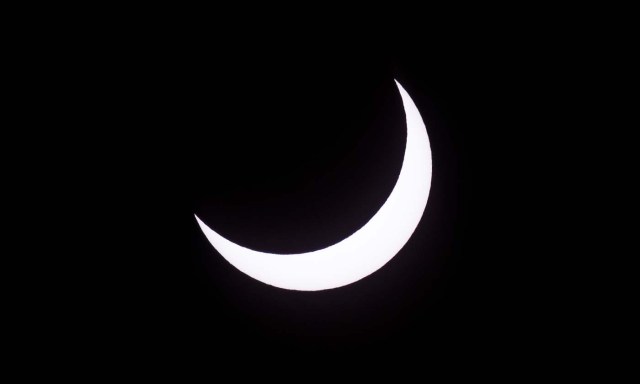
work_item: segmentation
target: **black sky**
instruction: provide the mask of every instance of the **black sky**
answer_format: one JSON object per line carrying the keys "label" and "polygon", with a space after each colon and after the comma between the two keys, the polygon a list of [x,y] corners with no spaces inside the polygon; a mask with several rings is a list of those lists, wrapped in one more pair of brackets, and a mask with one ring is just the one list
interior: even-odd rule
{"label": "black sky", "polygon": [[[104,90],[103,102],[91,113],[95,138],[82,150],[100,158],[98,181],[87,181],[91,204],[108,211],[99,224],[111,230],[94,234],[101,241],[86,246],[87,255],[105,254],[100,266],[79,272],[88,281],[100,280],[98,292],[86,298],[105,325],[104,334],[145,350],[217,350],[232,356],[280,361],[328,356],[343,359],[392,356],[396,351],[416,349],[425,355],[455,355],[462,349],[479,355],[486,347],[516,348],[526,344],[542,332],[536,327],[539,284],[534,271],[540,269],[541,248],[529,220],[541,203],[529,198],[536,193],[540,176],[522,154],[532,148],[531,135],[537,122],[531,106],[539,107],[541,72],[529,50],[529,38],[481,23],[438,22],[435,15],[410,28],[363,29],[350,34],[274,32],[268,28],[233,36],[192,26],[174,34],[147,34],[116,47],[117,55],[97,57],[100,70],[88,70]],[[214,250],[199,229],[193,215],[197,213],[213,229],[235,242],[262,251],[294,253],[324,248],[348,236],[368,221],[389,195],[400,170],[406,136],[403,108],[393,79],[399,80],[417,105],[427,126],[433,156],[433,179],[426,213],[408,244],[386,266],[361,281],[339,289],[308,293],[283,290],[265,285],[237,271]]]}

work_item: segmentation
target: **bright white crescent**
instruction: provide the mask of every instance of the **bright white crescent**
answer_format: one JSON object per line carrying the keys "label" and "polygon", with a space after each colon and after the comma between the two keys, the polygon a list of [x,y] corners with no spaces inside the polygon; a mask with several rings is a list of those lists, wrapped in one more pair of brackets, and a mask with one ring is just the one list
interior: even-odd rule
{"label": "bright white crescent", "polygon": [[260,252],[243,247],[228,240],[211,229],[196,216],[198,224],[212,245],[225,259],[242,272],[266,284],[285,289],[305,291],[315,291],[341,287],[357,281],[371,274],[383,266],[397,254],[410,238],[420,221],[426,207],[431,183],[432,165],[430,144],[425,125],[415,104],[400,84],[396,81],[403,103],[406,117],[407,135],[405,152],[402,166],[397,182],[387,200],[375,215],[364,226],[347,238],[329,247],[312,252],[296,254],[276,254]]}

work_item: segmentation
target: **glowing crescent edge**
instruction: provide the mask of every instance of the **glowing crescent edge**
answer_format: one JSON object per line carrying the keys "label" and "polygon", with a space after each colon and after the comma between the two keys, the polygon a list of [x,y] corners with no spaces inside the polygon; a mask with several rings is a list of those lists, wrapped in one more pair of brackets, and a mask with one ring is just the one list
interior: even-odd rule
{"label": "glowing crescent edge", "polygon": [[239,270],[253,278],[270,285],[285,289],[305,291],[315,291],[341,287],[357,281],[373,273],[383,266],[399,252],[409,239],[418,225],[425,210],[430,190],[432,167],[430,143],[424,123],[416,106],[404,88],[396,81],[402,98],[406,117],[407,133],[406,146],[403,163],[396,185],[386,201],[370,221],[350,236],[339,242],[326,248],[306,253],[294,254],[276,254],[254,251],[231,242],[212,230],[196,216],[197,222],[211,244],[226,260]]}

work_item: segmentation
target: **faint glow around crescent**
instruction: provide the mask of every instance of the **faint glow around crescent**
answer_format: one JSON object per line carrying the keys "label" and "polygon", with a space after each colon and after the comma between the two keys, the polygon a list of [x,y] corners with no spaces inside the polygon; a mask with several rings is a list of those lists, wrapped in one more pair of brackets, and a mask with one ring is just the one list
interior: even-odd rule
{"label": "faint glow around crescent", "polygon": [[383,266],[397,254],[410,238],[420,221],[426,206],[430,189],[432,168],[430,144],[426,129],[418,110],[411,98],[396,80],[403,102],[406,117],[407,139],[403,163],[398,180],[388,199],[368,223],[344,240],[326,248],[312,252],[296,254],[275,254],[255,251],[231,242],[212,230],[196,216],[198,224],[214,248],[228,261],[240,271],[266,284],[285,289],[305,291],[315,291],[341,287],[357,281],[371,274]]}

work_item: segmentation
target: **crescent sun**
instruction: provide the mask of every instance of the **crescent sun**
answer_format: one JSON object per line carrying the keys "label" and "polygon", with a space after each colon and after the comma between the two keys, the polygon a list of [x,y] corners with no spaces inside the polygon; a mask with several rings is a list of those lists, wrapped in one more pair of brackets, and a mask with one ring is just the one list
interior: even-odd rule
{"label": "crescent sun", "polygon": [[226,260],[243,273],[266,284],[285,289],[304,291],[317,291],[341,287],[355,282],[377,271],[396,255],[409,240],[420,221],[425,210],[430,190],[432,169],[431,149],[427,131],[416,105],[401,85],[396,81],[403,102],[407,128],[406,145],[403,162],[397,182],[385,203],[367,223],[352,235],[333,245],[313,252],[294,254],[277,254],[255,251],[229,241],[211,229],[195,215],[197,222],[211,244]]}

